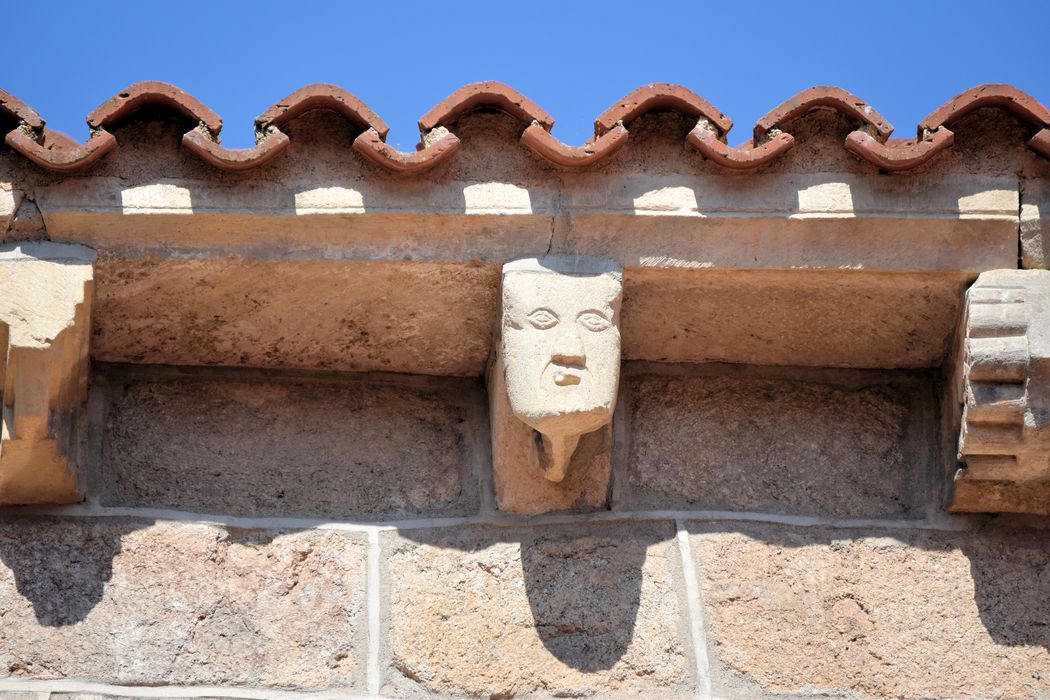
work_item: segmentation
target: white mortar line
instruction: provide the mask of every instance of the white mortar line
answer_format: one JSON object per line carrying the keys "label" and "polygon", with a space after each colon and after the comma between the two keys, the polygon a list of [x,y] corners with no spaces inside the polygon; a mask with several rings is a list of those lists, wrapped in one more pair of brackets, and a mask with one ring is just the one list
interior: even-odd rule
{"label": "white mortar line", "polygon": [[713,699],[706,631],[703,620],[703,612],[697,573],[684,520],[676,520],[676,535],[683,573],[692,644],[694,653],[694,666],[697,677],[698,692],[696,697],[700,700],[708,700]]}
{"label": "white mortar line", "polygon": [[0,683],[0,692],[7,691],[50,693],[79,693],[157,698],[212,697],[242,698],[256,700],[377,700],[371,696],[350,693],[345,690],[332,689],[321,691],[291,691],[275,689],[258,689],[218,686],[158,686],[118,685],[95,682],[59,679],[52,680],[38,679],[21,679],[1,678]]}
{"label": "white mortar line", "polygon": [[0,509],[0,515],[44,515],[74,517],[122,517],[216,525],[246,529],[296,530],[317,529],[367,533],[394,530],[434,529],[480,525],[502,527],[529,527],[549,525],[573,525],[627,521],[677,520],[707,522],[748,522],[803,527],[823,527],[837,529],[869,529],[967,531],[974,529],[973,518],[945,513],[922,519],[836,518],[741,511],[676,510],[606,511],[576,514],[567,513],[533,516],[518,516],[502,513],[481,514],[473,516],[376,521],[333,520],[305,517],[245,517],[146,507],[108,507],[89,502],[75,505],[50,507],[24,507]]}
{"label": "white mortar line", "polygon": [[367,602],[368,616],[367,639],[367,688],[369,695],[378,696],[380,691],[380,627],[381,613],[380,570],[380,552],[379,531],[373,530],[368,533],[367,566]]}

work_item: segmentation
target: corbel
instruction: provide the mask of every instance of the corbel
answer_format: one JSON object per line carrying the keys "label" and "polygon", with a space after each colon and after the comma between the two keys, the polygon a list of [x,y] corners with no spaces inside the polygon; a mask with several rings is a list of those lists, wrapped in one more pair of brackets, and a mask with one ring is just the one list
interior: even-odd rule
{"label": "corbel", "polygon": [[5,350],[0,357],[2,384],[2,435],[0,439],[0,505],[76,502],[83,499],[77,483],[77,409],[85,402],[87,391],[94,252],[84,247],[40,242],[0,246],[0,346]]}
{"label": "corbel", "polygon": [[602,508],[607,502],[611,470],[611,420],[617,397],[620,371],[620,344],[619,321],[623,279],[622,268],[615,262],[595,257],[550,255],[515,260],[503,265],[500,290],[501,309],[488,376],[494,476],[497,507],[501,510],[531,515],[556,510]]}
{"label": "corbel", "polygon": [[963,405],[957,454],[961,465],[956,475],[949,509],[956,512],[1013,512],[1050,514],[1050,270],[1010,270],[985,271],[967,292],[963,322],[960,361],[957,374]]}

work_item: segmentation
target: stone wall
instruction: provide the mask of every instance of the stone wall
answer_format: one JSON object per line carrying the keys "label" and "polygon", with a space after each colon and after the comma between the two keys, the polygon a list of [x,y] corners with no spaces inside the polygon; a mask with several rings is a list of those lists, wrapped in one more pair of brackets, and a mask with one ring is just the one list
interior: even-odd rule
{"label": "stone wall", "polygon": [[486,463],[489,443],[483,383],[465,379],[96,365],[92,383],[87,504],[6,516],[0,531],[0,660],[8,672],[0,689],[36,696],[257,697],[318,692],[353,697],[954,697],[1035,698],[1050,691],[1050,637],[1043,612],[1050,603],[1050,540],[1029,521],[943,515],[933,484],[941,470],[937,445],[939,373],[627,363],[614,425],[613,481],[607,509],[524,518],[496,512]]}
{"label": "stone wall", "polygon": [[[53,332],[23,333],[53,359],[48,374],[17,368],[34,401],[5,384],[0,477],[8,473],[13,392],[37,421],[29,449],[53,450],[66,504],[0,508],[0,697],[24,698],[677,698],[1050,699],[1050,522],[1045,517],[949,513],[965,393],[959,380],[968,288],[988,270],[1045,267],[1048,163],[1024,145],[1034,133],[1011,115],[979,108],[951,122],[954,144],[904,173],[887,174],[841,148],[858,125],[834,111],[797,115],[789,123],[795,147],[753,173],[732,173],[682,145],[696,115],[645,112],[629,122],[630,144],[594,168],[565,170],[515,145],[526,125],[491,110],[457,118],[461,151],[423,175],[396,176],[347,151],[361,126],[324,109],[288,119],[288,150],[251,172],[220,172],[181,147],[185,115],[147,112],[106,126],[121,147],[77,174],[47,172],[0,148],[0,219],[8,246],[76,244],[94,261],[60,319],[89,350],[55,343]],[[619,392],[611,424],[599,437],[607,483],[566,507],[530,517],[499,509],[487,371],[498,351],[501,265],[514,257],[549,254],[603,256],[623,269]],[[35,288],[26,288],[0,326],[33,328]],[[0,284],[12,288],[7,249],[0,254]],[[1022,368],[1038,379],[1042,354]],[[1024,454],[1046,454],[1036,435]]]}

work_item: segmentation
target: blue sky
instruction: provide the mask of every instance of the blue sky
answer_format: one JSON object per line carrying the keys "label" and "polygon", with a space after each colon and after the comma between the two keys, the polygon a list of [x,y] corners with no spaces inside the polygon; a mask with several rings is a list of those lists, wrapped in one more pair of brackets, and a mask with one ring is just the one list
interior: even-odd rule
{"label": "blue sky", "polygon": [[336,83],[364,100],[392,126],[388,141],[406,151],[418,141],[416,118],[463,83],[491,79],[508,83],[540,104],[557,119],[554,134],[575,146],[591,135],[594,116],[632,89],[648,82],[679,82],[702,95],[734,119],[730,143],[744,141],[754,121],[793,93],[818,83],[838,85],[868,101],[896,126],[896,136],[913,136],[916,122],[952,95],[981,82],[1008,82],[1050,104],[1050,2],[820,2],[764,3],[640,2],[456,2],[452,3],[248,2],[184,3],[110,0],[104,3],[52,3],[24,8],[16,31],[4,32],[9,65],[0,86],[35,107],[52,127],[85,139],[84,116],[103,100],[135,81],[150,79],[169,81],[192,93],[224,117],[223,144],[233,148],[252,144],[252,118],[294,89],[313,82]]}

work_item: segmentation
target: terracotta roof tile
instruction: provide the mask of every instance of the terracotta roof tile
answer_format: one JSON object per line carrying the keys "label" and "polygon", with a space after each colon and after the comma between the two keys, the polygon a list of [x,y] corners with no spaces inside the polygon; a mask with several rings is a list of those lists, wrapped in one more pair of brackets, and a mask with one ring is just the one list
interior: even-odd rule
{"label": "terracotta roof tile", "polygon": [[779,133],[756,147],[752,141],[734,148],[730,147],[707,128],[698,125],[687,135],[686,142],[705,157],[725,167],[738,170],[756,168],[774,159],[794,146],[794,138],[788,133]]}
{"label": "terracotta roof tile", "polygon": [[389,126],[365,104],[336,85],[310,85],[294,92],[257,117],[258,144],[248,149],[225,149],[217,140],[223,122],[214,112],[187,93],[167,83],[150,81],[135,84],[106,101],[87,117],[93,136],[84,144],[46,128],[38,113],[14,97],[0,90],[0,113],[20,122],[5,138],[7,145],[43,168],[64,171],[87,167],[119,145],[107,129],[144,105],[163,105],[199,123],[182,137],[185,148],[220,170],[246,170],[260,166],[295,144],[279,127],[311,109],[334,110],[363,129],[352,145],[358,154],[390,172],[409,175],[419,173],[453,157],[460,147],[460,139],[446,128],[471,110],[493,106],[528,124],[521,135],[521,144],[555,166],[585,169],[627,146],[631,121],[652,111],[671,110],[698,120],[685,141],[702,156],[729,169],[753,169],[775,160],[795,144],[787,125],[816,109],[834,109],[859,125],[845,140],[844,148],[883,170],[905,170],[919,166],[951,146],[955,135],[946,127],[981,106],[1005,110],[1036,131],[1027,146],[1050,159],[1050,111],[1027,93],[1006,85],[981,85],[966,91],[934,111],[919,124],[917,140],[887,140],[893,127],[867,103],[837,87],[816,87],[800,92],[764,116],[754,127],[755,139],[734,148],[727,145],[725,136],[733,124],[722,112],[686,88],[668,84],[650,84],[637,89],[603,112],[595,122],[595,136],[581,146],[566,145],[550,133],[554,120],[538,105],[503,83],[484,82],[465,85],[426,113],[419,121],[425,143],[415,152],[399,152],[385,142]]}
{"label": "terracotta roof tile", "polygon": [[884,142],[893,131],[892,125],[866,103],[851,93],[833,86],[816,86],[800,92],[769,112],[756,123],[754,131],[755,142],[760,143],[765,140],[771,130],[818,109],[833,109],[848,117],[871,127],[879,141]]}
{"label": "terracotta roof tile", "polygon": [[290,142],[289,137],[275,128],[252,147],[247,149],[225,149],[200,128],[190,130],[183,135],[182,144],[191,152],[217,168],[228,171],[242,171],[263,165],[282,153]]}
{"label": "terracotta roof tile", "polygon": [[34,129],[41,129],[44,125],[44,121],[37,112],[20,100],[5,91],[0,90],[0,113],[10,115]]}
{"label": "terracotta roof tile", "polygon": [[325,109],[337,112],[364,129],[374,129],[382,139],[386,138],[389,128],[385,121],[354,95],[337,86],[325,84],[312,84],[297,90],[273,105],[254,120],[259,129],[272,125],[280,127],[304,113],[317,109]]}
{"label": "terracotta roof tile", "polygon": [[611,130],[619,122],[627,124],[643,114],[658,111],[675,111],[689,117],[705,118],[715,125],[722,134],[730,130],[732,121],[707,101],[686,88],[677,85],[662,83],[657,83],[639,87],[599,115],[595,122],[596,134]]}
{"label": "terracotta roof tile", "polygon": [[621,125],[616,125],[610,130],[578,147],[573,147],[563,143],[538,124],[529,125],[521,137],[521,142],[542,158],[556,165],[567,168],[580,168],[593,165],[607,158],[622,148],[627,143],[628,131]]}
{"label": "terracotta roof tile", "polygon": [[429,145],[414,152],[401,152],[386,144],[375,130],[368,130],[359,135],[353,143],[354,149],[369,160],[397,174],[415,174],[429,169],[448,159],[457,152],[461,144],[460,139],[453,134],[447,133]]}
{"label": "terracotta roof tile", "polygon": [[495,107],[528,123],[535,121],[548,130],[553,127],[554,119],[545,111],[522,94],[505,84],[494,81],[486,81],[467,85],[456,91],[422,116],[418,122],[421,131],[426,132],[441,125],[448,125],[464,114],[480,107]]}
{"label": "terracotta roof tile", "polygon": [[1042,127],[1050,125],[1050,110],[1026,93],[1012,86],[1000,84],[985,84],[964,91],[928,115],[918,126],[920,139],[925,131],[931,131],[943,125],[948,125],[967,114],[981,107],[994,107],[1008,112],[1027,124]]}
{"label": "terracotta roof tile", "polygon": [[173,85],[158,81],[144,81],[132,85],[105,101],[87,116],[87,123],[93,128],[107,128],[120,121],[145,105],[158,105],[167,107],[205,125],[215,135],[221,130],[222,120],[216,113],[188,93]]}
{"label": "terracotta roof tile", "polygon": [[37,165],[56,171],[72,171],[87,167],[117,147],[116,138],[108,132],[101,130],[88,139],[85,144],[81,144],[65,134],[44,127],[40,133],[31,133],[23,129],[14,129],[6,135],[5,142],[12,148]]}
{"label": "terracotta roof tile", "polygon": [[946,128],[941,128],[929,134],[927,139],[915,140],[891,140],[886,143],[881,143],[869,134],[859,130],[851,132],[846,138],[845,147],[851,152],[887,171],[898,171],[914,168],[926,162],[941,151],[951,146],[954,141],[954,133]]}

